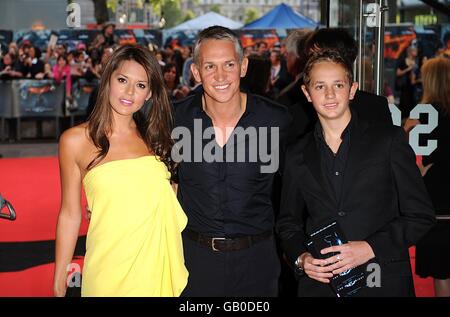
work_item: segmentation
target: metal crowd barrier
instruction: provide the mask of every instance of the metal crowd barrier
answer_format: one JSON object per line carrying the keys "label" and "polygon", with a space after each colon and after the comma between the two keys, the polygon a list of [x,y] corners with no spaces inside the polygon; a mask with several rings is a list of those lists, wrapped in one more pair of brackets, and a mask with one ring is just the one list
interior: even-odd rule
{"label": "metal crowd barrier", "polygon": [[74,123],[74,118],[77,116],[85,116],[87,113],[87,109],[89,105],[89,99],[91,94],[99,83],[99,80],[88,80],[83,78],[79,78],[79,79],[73,82],[72,89],[72,95],[77,105],[77,108],[71,111],[65,108],[65,116],[70,117],[71,119],[71,127]]}
{"label": "metal crowd barrier", "polygon": [[86,114],[90,94],[94,89],[98,82],[96,81],[88,81],[85,79],[81,78],[74,81],[72,89],[72,94],[77,105],[77,109],[66,109],[65,104],[65,81],[58,85],[52,80],[32,80],[28,79],[10,80],[0,80],[0,127],[1,140],[4,141],[5,137],[5,119],[16,119],[16,138],[20,141],[21,123],[21,118],[32,118],[36,119],[45,118],[54,118],[56,127],[56,137],[59,137],[60,131],[59,119],[62,117],[70,117],[73,126],[75,116],[82,116]]}

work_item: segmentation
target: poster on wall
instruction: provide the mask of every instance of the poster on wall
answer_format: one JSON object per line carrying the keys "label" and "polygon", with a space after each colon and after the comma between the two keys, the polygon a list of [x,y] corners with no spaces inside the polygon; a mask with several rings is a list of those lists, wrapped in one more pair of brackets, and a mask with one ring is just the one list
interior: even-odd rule
{"label": "poster on wall", "polygon": [[264,42],[266,43],[269,49],[277,43],[280,43],[281,41],[280,37],[275,29],[268,30],[238,30],[237,32],[240,38],[242,44],[244,48],[257,46],[259,43]]}
{"label": "poster on wall", "polygon": [[442,25],[441,34],[441,40],[443,44],[443,48],[442,49],[441,54],[444,54],[450,57],[450,24],[445,24],[447,25]]}
{"label": "poster on wall", "polygon": [[385,32],[384,41],[385,45],[384,52],[384,58],[389,59],[397,60],[406,50],[416,38],[416,34],[413,26],[406,26],[390,25],[385,27]]}

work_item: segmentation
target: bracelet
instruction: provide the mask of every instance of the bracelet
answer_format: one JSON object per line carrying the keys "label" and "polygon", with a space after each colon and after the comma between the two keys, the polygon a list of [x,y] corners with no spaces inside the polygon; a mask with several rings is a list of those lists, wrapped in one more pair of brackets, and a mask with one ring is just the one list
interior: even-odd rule
{"label": "bracelet", "polygon": [[304,275],[303,260],[302,262],[300,255],[294,263],[295,263],[295,272],[300,276]]}

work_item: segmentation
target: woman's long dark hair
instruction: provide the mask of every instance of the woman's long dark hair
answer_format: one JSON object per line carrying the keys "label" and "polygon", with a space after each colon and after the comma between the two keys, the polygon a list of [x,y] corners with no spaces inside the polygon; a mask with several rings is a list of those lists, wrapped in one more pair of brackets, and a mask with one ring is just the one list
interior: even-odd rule
{"label": "woman's long dark hair", "polygon": [[[124,45],[116,50],[110,57],[106,64],[100,80],[98,97],[94,108],[88,120],[88,131],[90,139],[98,149],[98,155],[89,164],[87,168],[89,170],[99,163],[107,154],[110,146],[108,135],[112,132],[113,116],[109,98],[110,92],[110,82],[113,72],[125,61],[134,61],[141,65],[145,70],[147,74],[150,89],[152,93],[150,101],[137,112],[133,114],[133,117],[140,135],[149,149],[166,165],[170,172],[174,172],[175,164],[171,158],[171,149],[174,143],[171,134],[173,123],[172,108],[165,88],[160,66],[150,51],[143,47],[135,45]],[[147,108],[149,103],[150,109]]]}

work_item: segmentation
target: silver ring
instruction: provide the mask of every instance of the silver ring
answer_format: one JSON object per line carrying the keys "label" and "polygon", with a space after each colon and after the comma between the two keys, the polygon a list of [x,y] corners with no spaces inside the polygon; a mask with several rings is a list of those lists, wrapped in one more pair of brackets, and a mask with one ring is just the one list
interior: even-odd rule
{"label": "silver ring", "polygon": [[336,257],[339,262],[341,259],[339,255],[336,256],[338,257]]}

